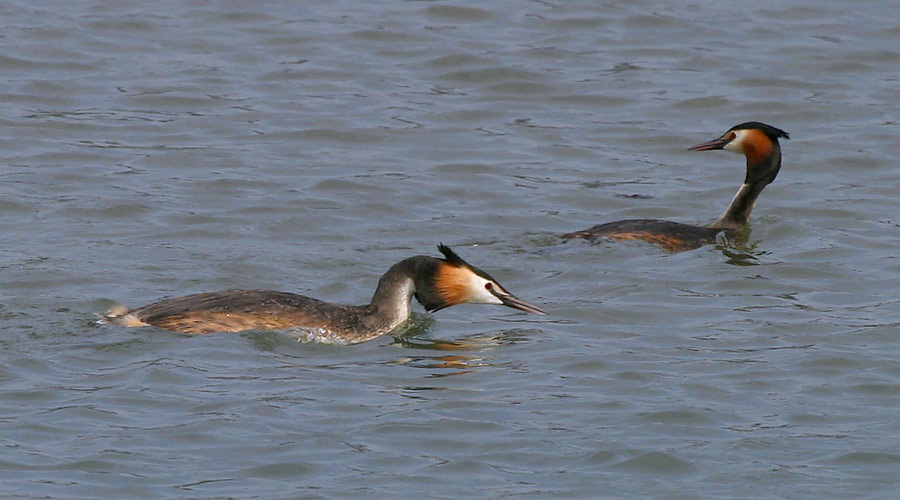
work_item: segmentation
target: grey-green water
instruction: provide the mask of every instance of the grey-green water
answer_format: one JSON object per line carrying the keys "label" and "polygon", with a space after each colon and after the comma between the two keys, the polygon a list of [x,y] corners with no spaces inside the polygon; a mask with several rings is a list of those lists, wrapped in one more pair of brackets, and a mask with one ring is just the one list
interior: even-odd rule
{"label": "grey-green water", "polygon": [[[0,330],[0,487],[5,498],[894,498],[900,486],[900,404],[898,209],[900,35],[893,2],[432,2],[80,2],[11,0],[0,5]],[[137,306],[166,296],[242,286],[294,291],[338,302],[365,303],[381,273],[402,257],[434,253],[437,242],[445,242],[518,295],[549,310],[547,318],[486,306],[461,306],[430,315],[418,312],[407,336],[342,347],[300,343],[286,335],[261,333],[185,336],[160,330],[97,326],[93,316],[115,302]],[[649,217],[705,224],[720,214],[743,178],[742,158],[725,152],[697,153],[684,150],[746,120],[761,120],[791,132],[781,175],[760,197],[747,246],[670,254],[644,243],[559,242],[557,234],[620,218]]]}

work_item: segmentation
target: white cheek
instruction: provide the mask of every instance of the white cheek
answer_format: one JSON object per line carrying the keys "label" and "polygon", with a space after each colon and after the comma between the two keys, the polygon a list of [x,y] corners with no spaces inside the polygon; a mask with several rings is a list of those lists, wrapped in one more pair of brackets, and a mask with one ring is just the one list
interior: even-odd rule
{"label": "white cheek", "polygon": [[743,142],[746,137],[748,130],[737,130],[733,132],[737,135],[734,139],[724,146],[724,149],[735,153],[742,154],[744,153],[744,146]]}
{"label": "white cheek", "polygon": [[485,287],[488,281],[476,275],[473,275],[470,283],[470,288],[473,292],[469,302],[475,303],[492,304],[502,304],[502,302],[488,290]]}

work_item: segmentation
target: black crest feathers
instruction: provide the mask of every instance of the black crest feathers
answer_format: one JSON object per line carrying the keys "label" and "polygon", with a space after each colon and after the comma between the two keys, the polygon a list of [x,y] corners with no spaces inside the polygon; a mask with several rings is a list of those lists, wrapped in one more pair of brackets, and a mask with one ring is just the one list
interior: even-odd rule
{"label": "black crest feathers", "polygon": [[761,131],[771,139],[776,142],[778,138],[790,139],[789,134],[783,130],[761,122],[751,121],[742,123],[731,128],[731,130],[739,130],[756,129]]}
{"label": "black crest feathers", "polygon": [[442,243],[438,245],[438,249],[444,256],[446,261],[451,264],[457,266],[468,266],[468,264],[460,257],[449,247]]}

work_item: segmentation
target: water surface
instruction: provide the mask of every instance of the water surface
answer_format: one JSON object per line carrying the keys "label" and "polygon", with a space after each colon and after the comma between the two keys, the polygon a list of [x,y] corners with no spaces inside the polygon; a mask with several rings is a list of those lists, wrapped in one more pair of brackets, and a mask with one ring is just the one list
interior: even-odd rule
{"label": "water surface", "polygon": [[[751,4],[636,2],[76,2],[12,0],[0,8],[4,27],[0,52],[0,215],[0,480],[9,498],[838,498],[892,498],[897,490],[900,376],[897,170],[900,34],[888,3],[756,2]],[[367,301],[381,273],[405,256],[435,253],[442,241],[523,298],[548,309],[549,318],[475,304],[417,316],[403,334],[349,347],[300,343],[286,334],[257,333],[186,336],[151,328],[125,329],[96,325],[94,316],[116,302],[137,306],[168,296],[238,287],[281,289],[348,304]],[[703,224],[719,216],[743,178],[743,159],[727,152],[691,153],[686,148],[751,119],[790,131],[782,172],[760,198],[746,245],[670,254],[645,243],[561,242],[555,235],[622,218],[651,217]]]}

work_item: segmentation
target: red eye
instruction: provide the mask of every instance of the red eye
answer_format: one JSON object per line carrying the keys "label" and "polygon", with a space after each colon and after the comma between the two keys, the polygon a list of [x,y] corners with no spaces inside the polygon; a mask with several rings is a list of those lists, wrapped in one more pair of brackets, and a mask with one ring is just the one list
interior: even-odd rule
{"label": "red eye", "polygon": [[488,282],[484,284],[485,288],[485,289],[491,291],[493,287],[492,283]]}
{"label": "red eye", "polygon": [[731,132],[729,135],[728,139],[730,140],[734,140],[736,138],[736,134],[735,132]]}

